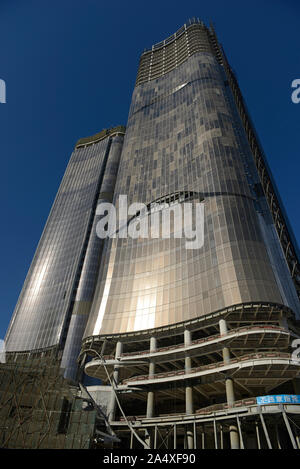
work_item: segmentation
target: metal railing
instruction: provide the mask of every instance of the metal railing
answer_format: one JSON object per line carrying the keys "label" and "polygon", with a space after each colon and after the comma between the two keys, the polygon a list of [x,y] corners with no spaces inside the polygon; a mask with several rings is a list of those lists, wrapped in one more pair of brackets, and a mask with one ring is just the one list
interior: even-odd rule
{"label": "metal railing", "polygon": [[290,359],[292,355],[288,353],[268,352],[263,352],[261,353],[255,353],[244,355],[238,358],[233,358],[227,363],[223,362],[223,361],[202,366],[190,369],[188,373],[185,372],[185,370],[174,371],[159,373],[149,376],[149,374],[145,375],[139,375],[122,381],[122,384],[126,384],[129,382],[142,381],[172,377],[188,374],[188,375],[199,372],[215,369],[222,367],[226,365],[230,365],[239,363],[251,360],[257,360],[265,358],[279,358]]}
{"label": "metal railing", "polygon": [[[206,343],[221,338],[227,339],[228,337],[232,337],[239,333],[251,331],[260,331],[268,329],[269,330],[276,330],[282,332],[286,332],[286,329],[278,326],[264,325],[258,326],[246,326],[231,330],[225,335],[216,334],[211,336],[202,338],[192,341],[189,346],[194,345]],[[182,344],[177,344],[169,346],[164,347],[160,347],[150,353],[149,349],[141,351],[137,351],[126,353],[122,353],[120,357],[126,357],[142,355],[151,354],[180,349],[186,347],[184,343],[180,343]]]}

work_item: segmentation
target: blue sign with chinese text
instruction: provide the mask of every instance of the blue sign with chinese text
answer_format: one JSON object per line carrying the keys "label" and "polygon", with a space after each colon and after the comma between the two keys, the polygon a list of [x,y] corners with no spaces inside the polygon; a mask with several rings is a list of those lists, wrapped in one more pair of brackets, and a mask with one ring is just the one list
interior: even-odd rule
{"label": "blue sign with chinese text", "polygon": [[300,404],[300,395],[270,395],[268,396],[262,396],[256,397],[256,400],[258,405],[278,403],[291,404]]}

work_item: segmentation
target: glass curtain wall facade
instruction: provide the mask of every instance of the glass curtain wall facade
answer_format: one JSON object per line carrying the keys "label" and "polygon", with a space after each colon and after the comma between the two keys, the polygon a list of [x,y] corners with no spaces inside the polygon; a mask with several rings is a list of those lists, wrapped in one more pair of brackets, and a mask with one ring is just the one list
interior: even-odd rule
{"label": "glass curtain wall facade", "polygon": [[[234,416],[222,422],[222,447],[260,446],[254,431],[259,411],[255,397],[270,393],[293,392],[300,365],[292,361],[290,354],[292,339],[299,336],[295,325],[299,317],[299,265],[296,245],[282,209],[277,192],[233,73],[212,28],[207,28],[200,20],[192,20],[172,36],[142,54],[130,108],[114,196],[114,204],[118,209],[121,195],[126,195],[128,204],[143,202],[148,208],[158,204],[162,230],[164,208],[174,208],[174,215],[171,238],[161,236],[145,238],[117,237],[106,241],[99,275],[84,337],[81,355],[90,357],[85,366],[85,373],[111,385],[108,375],[112,373],[119,392],[119,405],[113,392],[107,409],[108,417],[117,434],[131,447],[140,447],[123,418],[123,412],[134,422],[137,430],[145,432],[144,447],[159,448],[171,432],[174,438],[168,447],[219,447],[220,425],[212,418],[203,423],[204,417],[214,411],[223,412],[232,407]],[[176,238],[176,207],[187,202],[201,203],[204,210],[204,245],[198,248],[187,250],[185,238]],[[240,425],[237,409],[242,406],[247,408],[249,420]],[[137,218],[141,224],[147,215],[139,213]],[[277,408],[274,412],[279,419],[283,419]],[[281,439],[285,438],[286,429],[281,429]],[[275,422],[267,416],[268,422],[273,428]],[[248,426],[251,436],[243,435]],[[251,412],[257,415],[250,420]]]}
{"label": "glass curtain wall facade", "polygon": [[[115,193],[116,206],[120,194],[128,195],[128,203],[141,202],[148,204],[180,194],[195,192],[204,198],[205,218],[205,240],[203,248],[187,250],[184,239],[116,239],[111,242],[103,262],[102,271],[85,335],[114,334],[154,328],[195,318],[236,304],[256,301],[282,304],[291,307],[299,316],[299,301],[285,261],[280,254],[280,243],[272,225],[272,218],[265,199],[243,125],[237,111],[224,69],[218,62],[209,33],[203,24],[196,23],[181,31],[166,44],[162,43],[142,55],[137,82],[133,94]],[[177,64],[176,53],[183,43],[187,49],[184,63]],[[200,46],[193,48],[193,41]]]}
{"label": "glass curtain wall facade", "polygon": [[80,344],[88,313],[101,256],[101,240],[97,238],[93,228],[95,221],[95,212],[98,201],[103,198],[111,200],[117,173],[123,138],[125,129],[121,127],[102,132],[91,138],[81,139],[77,144],[72,154],[36,251],[8,329],[5,341],[7,351],[22,352],[53,347],[66,347],[63,362],[65,366],[70,360],[70,356],[76,359],[78,354],[72,353],[72,347]]}
{"label": "glass curtain wall facade", "polygon": [[[141,56],[126,129],[117,127],[77,141],[28,273],[6,336],[8,363],[0,367],[0,382],[8,385],[0,391],[0,439],[5,447],[102,447],[113,445],[128,448],[159,449],[300,447],[300,406],[295,400],[300,393],[299,377],[300,363],[292,357],[293,340],[299,338],[300,302],[300,272],[297,246],[237,82],[213,29],[194,18],[170,37],[146,50]],[[140,226],[151,217],[139,209],[127,215],[116,228],[115,237],[100,239],[96,229],[102,218],[96,208],[103,202],[112,202],[119,212],[126,197],[127,208],[134,203],[157,209],[158,232],[139,237],[121,235],[133,219]],[[197,215],[204,214],[203,238],[198,246],[187,247],[187,238],[180,235],[180,211],[188,203]],[[281,398],[280,402],[273,397],[262,407],[259,398],[271,394]],[[169,212],[170,218],[170,236],[162,235]],[[34,396],[30,394],[33,369],[37,376]],[[81,386],[90,378],[94,380],[88,391]],[[85,409],[87,403],[94,408],[88,419]],[[188,227],[190,233],[199,220],[195,217]],[[40,411],[47,430],[40,430]],[[30,412],[32,427],[23,425],[29,418],[26,413]]]}
{"label": "glass curtain wall facade", "polygon": [[80,448],[87,449],[93,447],[96,433],[106,436],[107,428],[96,407],[86,412],[82,392],[78,386],[78,357],[101,260],[103,241],[96,236],[95,228],[98,217],[96,211],[98,202],[111,202],[117,175],[125,128],[119,126],[79,140],[74,149],[40,240],[6,335],[6,362],[0,364],[0,446],[4,448],[50,448],[57,449]]}

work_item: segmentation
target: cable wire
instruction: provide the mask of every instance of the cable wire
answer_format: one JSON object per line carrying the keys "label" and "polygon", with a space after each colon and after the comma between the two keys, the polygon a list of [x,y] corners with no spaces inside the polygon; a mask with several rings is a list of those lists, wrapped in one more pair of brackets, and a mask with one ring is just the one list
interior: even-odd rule
{"label": "cable wire", "polygon": [[95,350],[90,348],[84,350],[85,353],[89,351],[95,353],[102,363],[111,386],[115,396],[117,404],[128,427],[133,434],[136,438],[143,446],[144,448],[149,449],[150,449],[150,447],[148,443],[141,439],[133,427],[129,422],[125,414],[118,398],[116,390],[117,388],[117,384],[112,382],[111,378],[108,372],[103,355],[101,355]]}

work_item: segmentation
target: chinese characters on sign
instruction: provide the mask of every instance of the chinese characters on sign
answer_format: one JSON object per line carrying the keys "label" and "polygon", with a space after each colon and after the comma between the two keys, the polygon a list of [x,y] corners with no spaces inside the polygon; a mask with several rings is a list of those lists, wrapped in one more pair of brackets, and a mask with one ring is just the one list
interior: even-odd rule
{"label": "chinese characters on sign", "polygon": [[259,405],[276,403],[295,404],[300,404],[300,395],[271,395],[269,396],[260,396],[256,398],[257,404]]}

